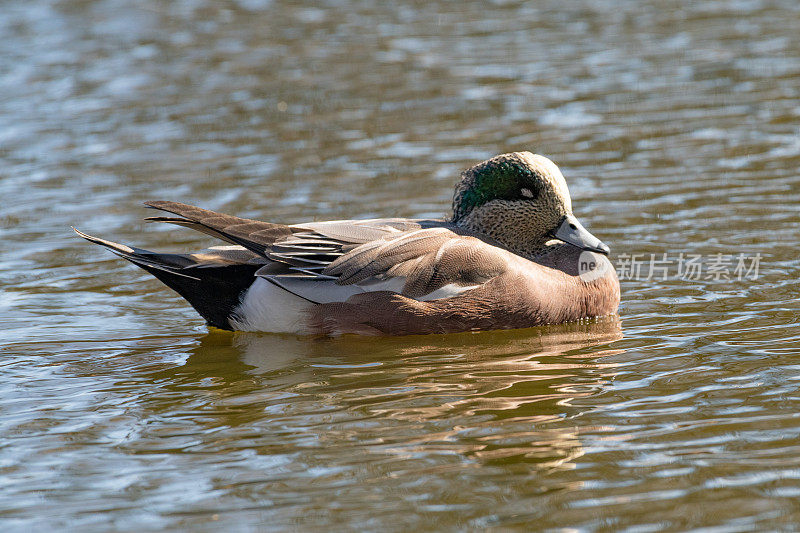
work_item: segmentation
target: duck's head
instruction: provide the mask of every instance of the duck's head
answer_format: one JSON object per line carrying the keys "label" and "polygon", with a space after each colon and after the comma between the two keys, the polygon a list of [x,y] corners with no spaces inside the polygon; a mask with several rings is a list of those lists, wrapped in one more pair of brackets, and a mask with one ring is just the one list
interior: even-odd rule
{"label": "duck's head", "polygon": [[453,222],[457,225],[486,235],[498,241],[514,252],[530,257],[536,256],[544,250],[547,242],[553,239],[558,239],[584,250],[608,254],[609,248],[582,226],[572,212],[571,198],[564,178],[557,166],[546,157],[528,152],[515,152],[496,156],[464,171],[456,188],[453,203]]}

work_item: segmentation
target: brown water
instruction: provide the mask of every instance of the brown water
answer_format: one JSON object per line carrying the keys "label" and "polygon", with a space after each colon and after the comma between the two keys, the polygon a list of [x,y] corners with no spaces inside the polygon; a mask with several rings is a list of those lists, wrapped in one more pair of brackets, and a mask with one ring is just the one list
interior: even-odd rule
{"label": "brown water", "polygon": [[[798,250],[800,226],[800,6],[787,1],[455,3],[435,6],[423,2],[298,4],[254,0],[154,2],[32,0],[4,3],[0,15],[0,362],[0,522],[2,529],[145,530],[556,530],[609,531],[700,530],[705,531],[796,530],[800,517],[800,380]],[[212,242],[200,233],[142,225],[144,199],[174,199],[245,216],[283,222],[334,218],[443,215],[459,170],[493,154],[519,149],[547,154],[564,169],[579,218],[612,248],[612,256],[622,270],[632,254],[644,254],[641,276],[623,275],[620,319],[521,331],[389,339],[319,339],[210,332],[188,306],[146,274],[73,236],[69,227],[157,250],[202,248]],[[734,258],[761,256],[757,276],[681,276],[676,265],[680,253]],[[647,275],[650,255],[674,261],[666,275]]]}

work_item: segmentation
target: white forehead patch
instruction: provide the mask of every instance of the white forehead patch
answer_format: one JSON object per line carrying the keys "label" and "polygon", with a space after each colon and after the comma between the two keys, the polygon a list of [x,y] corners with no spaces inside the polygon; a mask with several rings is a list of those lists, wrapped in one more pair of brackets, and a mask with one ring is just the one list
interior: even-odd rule
{"label": "white forehead patch", "polygon": [[531,190],[526,188],[522,188],[520,192],[521,192],[522,196],[529,198],[533,198],[534,195]]}
{"label": "white forehead patch", "polygon": [[571,200],[565,179],[556,164],[546,157],[528,152],[521,152],[520,154],[528,163],[531,169],[539,171],[547,182],[549,182],[557,194],[563,198],[566,208],[571,211]]}

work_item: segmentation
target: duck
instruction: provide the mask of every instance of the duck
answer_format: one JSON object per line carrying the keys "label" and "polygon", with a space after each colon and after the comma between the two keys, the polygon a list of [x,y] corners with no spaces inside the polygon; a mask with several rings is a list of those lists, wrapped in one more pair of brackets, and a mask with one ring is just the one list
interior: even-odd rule
{"label": "duck", "polygon": [[546,157],[525,151],[497,155],[463,171],[455,187],[451,216],[440,219],[383,218],[308,222],[286,225],[237,217],[174,201],[146,201],[145,206],[162,212],[144,220],[172,224],[199,231],[225,242],[194,253],[159,253],[98,238],[73,228],[80,237],[107,249],[145,270],[183,297],[210,326],[224,330],[315,335],[423,335],[499,329],[516,329],[578,321],[616,314],[620,303],[619,280],[609,258],[609,247],[587,230],[573,214],[570,193],[559,167]]}

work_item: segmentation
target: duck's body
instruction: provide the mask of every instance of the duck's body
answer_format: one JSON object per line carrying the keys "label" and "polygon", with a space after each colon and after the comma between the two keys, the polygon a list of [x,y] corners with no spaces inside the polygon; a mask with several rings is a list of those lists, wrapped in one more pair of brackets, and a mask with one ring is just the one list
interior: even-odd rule
{"label": "duck's body", "polygon": [[[174,202],[150,202],[146,205],[178,216],[148,219],[186,226],[228,241],[232,246],[214,247],[196,254],[159,254],[80,234],[91,241],[103,245],[145,269],[186,298],[209,324],[223,329],[311,334],[425,334],[487,329],[518,328],[565,322],[615,313],[619,302],[619,282],[605,254],[608,249],[578,224],[571,213],[566,186],[557,168],[548,159],[525,152],[499,156],[466,171],[456,192],[453,220],[380,219],[319,222],[287,226],[233,217]],[[486,192],[488,170],[497,174],[500,167],[501,179],[522,169],[521,178],[505,189],[518,191],[520,199],[496,190]],[[525,226],[533,219],[543,234],[530,235]],[[552,187],[566,201],[547,191],[551,173],[556,172]],[[490,182],[494,188],[498,178],[493,174]],[[518,247],[510,242],[522,235]],[[553,240],[553,236],[574,244]]]}

